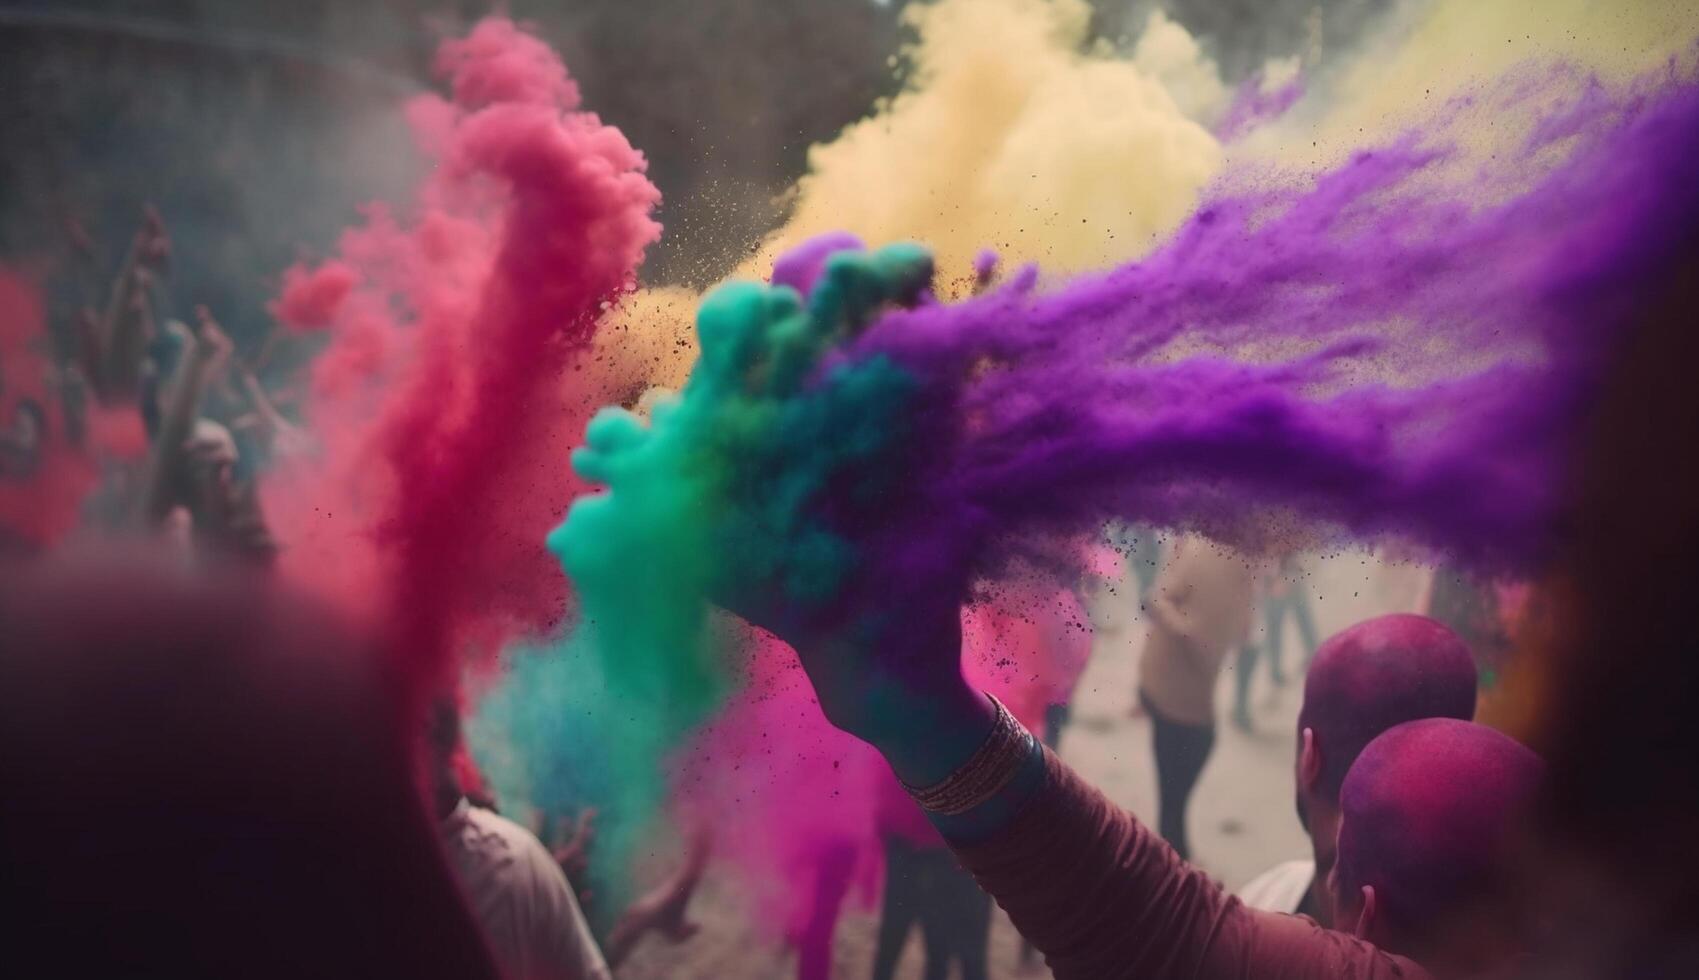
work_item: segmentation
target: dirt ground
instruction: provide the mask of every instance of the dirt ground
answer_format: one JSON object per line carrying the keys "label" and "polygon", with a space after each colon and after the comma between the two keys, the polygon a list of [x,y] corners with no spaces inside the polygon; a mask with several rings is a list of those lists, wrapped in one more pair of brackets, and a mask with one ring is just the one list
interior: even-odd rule
{"label": "dirt ground", "polygon": [[[1246,735],[1227,722],[1233,690],[1230,662],[1217,691],[1219,725],[1216,747],[1192,799],[1189,828],[1197,863],[1233,890],[1272,865],[1307,853],[1308,845],[1294,813],[1291,779],[1295,721],[1302,695],[1301,650],[1296,628],[1287,623],[1285,685],[1277,688],[1260,662],[1250,692],[1255,731]],[[1144,633],[1131,592],[1125,585],[1101,595],[1092,612],[1097,625],[1093,658],[1075,693],[1073,722],[1062,737],[1062,757],[1119,804],[1153,824],[1156,811],[1149,720],[1132,714],[1138,655]],[[796,976],[795,956],[760,938],[733,881],[710,868],[692,909],[701,934],[677,947],[649,939],[618,972],[621,979],[779,980]],[[1316,626],[1322,638],[1369,615],[1414,608],[1422,582],[1420,571],[1407,566],[1387,566],[1359,554],[1306,562],[1309,572],[1301,579],[1311,595]],[[864,978],[871,972],[876,914],[851,910],[840,924],[834,950],[834,978]],[[1000,910],[993,911],[991,977],[1049,977],[1042,965],[1023,973],[1018,967],[1018,935]],[[897,975],[905,980],[922,977],[920,939],[912,934]]]}

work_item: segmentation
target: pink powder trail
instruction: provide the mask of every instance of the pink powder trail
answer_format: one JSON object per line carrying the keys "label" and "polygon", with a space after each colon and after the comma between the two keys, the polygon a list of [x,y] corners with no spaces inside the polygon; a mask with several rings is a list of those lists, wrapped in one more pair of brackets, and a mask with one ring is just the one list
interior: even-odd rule
{"label": "pink powder trail", "polygon": [[294,329],[328,329],[332,340],[313,366],[307,418],[320,452],[281,467],[267,481],[268,506],[288,548],[284,568],[389,625],[408,691],[422,691],[444,680],[454,659],[471,651],[491,655],[507,638],[557,622],[566,601],[566,584],[541,542],[578,487],[563,462],[586,417],[613,385],[579,362],[604,312],[635,284],[636,270],[661,229],[651,216],[660,194],[644,174],[646,162],[619,131],[580,109],[579,91],[552,50],[508,19],[493,16],[439,50],[436,66],[452,94],[416,97],[406,109],[420,147],[434,165],[405,214],[374,204],[326,263],[288,270],[275,313]]}

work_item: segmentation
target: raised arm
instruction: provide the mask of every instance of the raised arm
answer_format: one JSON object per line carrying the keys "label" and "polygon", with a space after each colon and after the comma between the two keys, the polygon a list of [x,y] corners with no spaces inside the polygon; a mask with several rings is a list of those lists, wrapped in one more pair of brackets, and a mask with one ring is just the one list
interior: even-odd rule
{"label": "raised arm", "polygon": [[[850,661],[876,675],[881,660],[902,650],[894,642],[861,659],[840,647],[833,651],[838,670],[822,672],[822,648],[803,658],[818,691],[835,705],[835,719],[875,745],[922,802],[937,794],[975,804],[959,812],[927,812],[965,867],[1009,915],[1016,928],[1040,950],[1059,979],[1266,977],[1420,978],[1419,967],[1306,919],[1250,910],[1177,855],[1160,837],[1103,796],[959,677],[934,690],[887,690],[844,682],[856,673]],[[987,750],[1013,738],[1019,750],[988,762]],[[964,797],[950,784],[1001,788]]]}
{"label": "raised arm", "polygon": [[311,451],[311,439],[306,432],[289,421],[276,407],[269,394],[249,366],[234,360],[231,368],[238,376],[244,393],[253,410],[252,418],[267,452],[288,456],[296,455]]}
{"label": "raised arm", "polygon": [[655,931],[674,943],[686,941],[699,932],[699,926],[687,917],[688,905],[705,869],[710,844],[705,833],[697,833],[690,841],[683,861],[674,872],[627,908],[616,922],[603,945],[603,954],[610,968],[617,970],[645,935]]}
{"label": "raised arm", "polygon": [[103,313],[90,329],[93,360],[90,379],[103,399],[129,398],[135,389],[142,351],[152,330],[152,311],[149,294],[153,275],[168,265],[171,251],[170,241],[159,213],[150,206],[144,212],[143,221],[126,252],[117,275],[112,284]]}
{"label": "raised arm", "polygon": [[184,474],[184,449],[200,411],[200,405],[210,378],[229,353],[229,341],[203,306],[197,310],[198,329],[190,336],[171,384],[150,456],[137,511],[144,526],[152,526],[164,519],[174,504],[173,484]]}
{"label": "raised arm", "polygon": [[[579,583],[626,585],[627,560],[699,562],[710,547],[716,552],[698,580],[705,596],[787,642],[796,652],[829,721],[877,749],[969,868],[1064,978],[1415,977],[1420,972],[1306,920],[1251,913],[1041,749],[1006,711],[963,679],[960,604],[969,590],[966,552],[920,547],[893,530],[888,510],[906,502],[917,522],[930,516],[925,496],[902,484],[907,448],[900,439],[889,449],[868,435],[913,379],[889,374],[878,360],[832,373],[830,358],[816,388],[804,384],[831,347],[884,306],[917,303],[931,279],[930,259],[910,245],[832,256],[803,307],[800,293],[743,284],[723,288],[705,302],[698,322],[703,354],[679,401],[656,413],[653,428],[618,410],[599,415],[572,463],[583,478],[611,485],[609,495],[579,501],[551,541]],[[850,436],[845,457],[816,465],[811,440],[769,437],[775,417],[789,420],[804,434],[827,408]]]}

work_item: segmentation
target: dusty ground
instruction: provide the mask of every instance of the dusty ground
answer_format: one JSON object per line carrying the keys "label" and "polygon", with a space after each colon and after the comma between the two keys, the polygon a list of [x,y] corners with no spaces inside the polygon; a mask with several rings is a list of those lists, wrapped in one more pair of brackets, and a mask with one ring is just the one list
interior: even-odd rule
{"label": "dusty ground", "polygon": [[[1294,814],[1291,781],[1294,724],[1301,697],[1297,630],[1288,624],[1286,687],[1273,687],[1264,666],[1257,672],[1250,697],[1257,730],[1247,736],[1226,722],[1232,695],[1231,665],[1218,688],[1219,725],[1216,749],[1200,780],[1191,805],[1190,832],[1198,863],[1232,889],[1276,863],[1306,854],[1308,845]],[[1143,628],[1125,588],[1104,597],[1095,612],[1099,627],[1093,659],[1076,692],[1074,721],[1063,737],[1061,755],[1097,787],[1145,821],[1155,821],[1155,791],[1148,719],[1130,714]],[[692,910],[703,931],[687,944],[673,947],[650,939],[618,973],[622,980],[677,978],[779,980],[796,976],[794,957],[757,937],[733,883],[710,869]],[[1388,569],[1358,555],[1308,563],[1314,571],[1307,577],[1317,626],[1322,637],[1367,616],[1412,607],[1417,582],[1410,568]],[[854,911],[846,915],[837,934],[834,977],[865,978],[870,972],[876,920],[872,914]],[[1026,973],[1017,971],[1017,935],[999,909],[994,914],[991,957],[993,978],[1049,977],[1043,968]],[[911,935],[898,977],[921,977],[920,938]]]}

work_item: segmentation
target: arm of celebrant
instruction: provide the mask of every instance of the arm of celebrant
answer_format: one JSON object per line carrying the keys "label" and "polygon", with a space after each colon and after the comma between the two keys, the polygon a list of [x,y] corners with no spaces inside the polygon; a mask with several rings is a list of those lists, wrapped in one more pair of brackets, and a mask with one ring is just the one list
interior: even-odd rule
{"label": "arm of celebrant", "polygon": [[[576,504],[559,536],[577,577],[597,574],[596,557],[625,549],[571,547],[594,532],[619,533],[620,486],[637,482],[621,461],[648,447],[697,443],[696,463],[672,473],[655,450],[642,457],[658,472],[704,488],[674,515],[680,528],[702,520],[701,540],[725,542],[705,583],[716,603],[782,639],[795,650],[829,721],[878,749],[983,887],[1006,909],[1017,928],[1043,952],[1057,978],[1379,978],[1420,976],[1415,968],[1308,920],[1250,912],[1045,751],[996,702],[970,688],[963,678],[959,592],[948,585],[968,576],[917,558],[912,543],[900,561],[855,536],[880,521],[850,505],[852,519],[838,524],[826,516],[841,513],[822,495],[823,510],[773,508],[767,480],[718,478],[756,459],[765,473],[797,472],[785,486],[807,486],[824,476],[841,484],[838,504],[867,497],[908,499],[889,489],[916,447],[891,432],[820,469],[806,442],[773,435],[774,419],[803,420],[840,412],[857,433],[881,427],[859,385],[870,384],[919,412],[930,402],[912,399],[919,379],[882,358],[826,363],[885,307],[921,305],[934,274],[929,255],[914,245],[897,244],[869,253],[850,248],[827,259],[818,284],[795,291],[742,284],[724,287],[706,300],[698,319],[702,356],[680,400],[646,429],[628,415],[600,416],[573,462],[581,477],[612,484],[610,495]],[[835,585],[829,602],[818,594],[824,567]],[[655,546],[649,537],[637,537],[636,553]],[[775,530],[799,540],[769,541]]]}
{"label": "arm of celebrant", "polygon": [[[833,693],[834,680],[856,672],[846,669],[820,677],[822,663],[870,665],[886,658],[820,644],[803,655],[835,721],[875,745],[981,886],[1006,910],[1017,929],[1043,953],[1057,978],[1299,978],[1424,978],[1416,965],[1304,918],[1250,910],[1177,855],[1155,833],[1115,805],[1042,746],[992,698],[974,692],[954,669],[930,690],[882,679],[876,668],[862,675],[853,709]],[[960,643],[959,637],[940,630],[937,642]]]}

